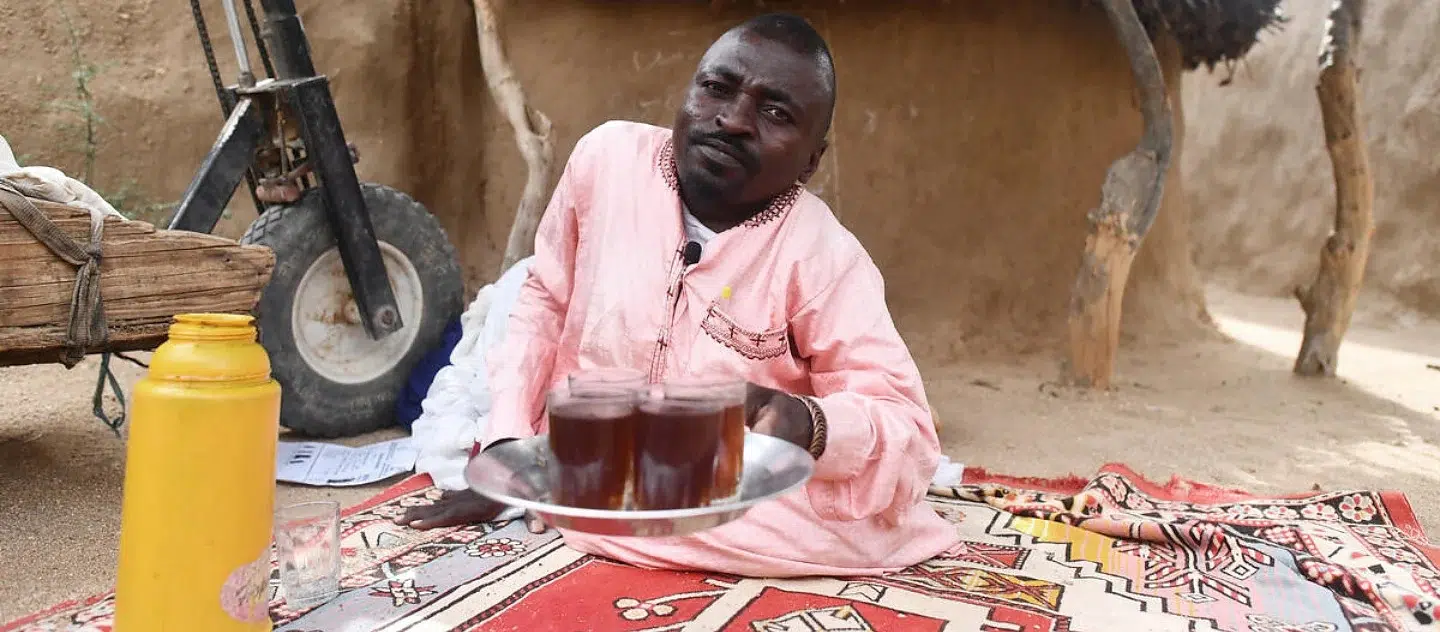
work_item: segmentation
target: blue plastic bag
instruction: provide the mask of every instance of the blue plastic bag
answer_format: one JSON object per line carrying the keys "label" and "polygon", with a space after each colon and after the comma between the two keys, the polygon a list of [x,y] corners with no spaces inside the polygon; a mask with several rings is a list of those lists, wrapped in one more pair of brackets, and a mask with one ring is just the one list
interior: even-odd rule
{"label": "blue plastic bag", "polygon": [[422,404],[437,373],[443,368],[451,364],[451,354],[462,338],[463,330],[461,320],[457,317],[446,328],[440,344],[423,356],[412,371],[409,378],[399,394],[395,406],[395,414],[397,422],[408,430],[422,413]]}

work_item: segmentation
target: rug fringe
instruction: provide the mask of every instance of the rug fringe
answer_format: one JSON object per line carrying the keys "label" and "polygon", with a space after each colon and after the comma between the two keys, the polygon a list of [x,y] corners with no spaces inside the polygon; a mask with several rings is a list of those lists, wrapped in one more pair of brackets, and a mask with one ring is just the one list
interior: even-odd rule
{"label": "rug fringe", "polygon": [[[1304,498],[1318,492],[1310,492],[1282,495],[1258,495],[1243,489],[1200,482],[1174,475],[1164,484],[1152,481],[1125,464],[1117,462],[1110,462],[1101,466],[1095,475],[1110,473],[1122,475],[1148,494],[1162,500],[1211,504],[1252,500]],[[1074,494],[1080,491],[1093,480],[1095,476],[1085,477],[1072,474],[1055,478],[1033,477],[1021,477],[992,473],[981,467],[967,467],[961,481],[968,484],[990,483],[1054,493]]]}

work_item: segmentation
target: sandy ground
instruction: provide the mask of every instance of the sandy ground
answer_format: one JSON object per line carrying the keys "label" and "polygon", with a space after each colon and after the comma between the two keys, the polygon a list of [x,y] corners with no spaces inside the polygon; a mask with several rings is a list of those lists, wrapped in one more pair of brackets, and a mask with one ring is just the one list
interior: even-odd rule
{"label": "sandy ground", "polygon": [[[1244,487],[1261,493],[1361,487],[1398,489],[1407,493],[1428,530],[1440,534],[1440,372],[1426,365],[1440,365],[1440,322],[1386,315],[1358,318],[1341,356],[1341,381],[1297,379],[1288,372],[1302,317],[1292,301],[1247,297],[1212,290],[1212,308],[1230,340],[1174,348],[1126,351],[1120,371],[1122,386],[1110,395],[1074,392],[1048,385],[1055,363],[1048,357],[927,369],[932,400],[943,421],[942,436],[952,459],[1020,475],[1089,474],[1106,461],[1124,461],[1154,479],[1176,474],[1200,480]],[[93,360],[71,371],[53,365],[0,370],[0,521],[0,621],[10,620],[58,601],[107,591],[113,582],[123,470],[123,444],[89,414],[96,367]],[[341,491],[280,485],[279,503],[328,498],[350,505],[376,492],[378,486]],[[139,369],[121,366],[126,385],[139,378]],[[390,431],[361,438],[357,444],[397,436]]]}

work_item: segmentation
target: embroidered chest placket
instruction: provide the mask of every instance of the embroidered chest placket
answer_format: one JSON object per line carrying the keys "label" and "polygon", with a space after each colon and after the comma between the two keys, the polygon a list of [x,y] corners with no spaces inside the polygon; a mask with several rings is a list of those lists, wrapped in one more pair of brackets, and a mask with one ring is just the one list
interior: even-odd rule
{"label": "embroidered chest placket", "polygon": [[[649,372],[650,383],[658,383],[663,380],[667,367],[676,315],[685,277],[691,267],[684,262],[684,248],[687,241],[682,226],[680,244],[672,260],[667,286],[666,305],[666,314],[658,334]],[[803,191],[801,183],[798,182],[774,198],[765,209],[735,228],[755,228],[776,220],[783,216],[795,205]],[[673,144],[667,138],[656,157],[656,167],[667,185],[676,196],[676,213],[682,203]]]}
{"label": "embroidered chest placket", "polygon": [[658,335],[649,373],[649,382],[658,383],[663,380],[667,364],[671,339],[685,275],[689,268],[684,261],[684,243],[682,239],[682,245],[673,258],[667,285],[666,304],[666,314]]}

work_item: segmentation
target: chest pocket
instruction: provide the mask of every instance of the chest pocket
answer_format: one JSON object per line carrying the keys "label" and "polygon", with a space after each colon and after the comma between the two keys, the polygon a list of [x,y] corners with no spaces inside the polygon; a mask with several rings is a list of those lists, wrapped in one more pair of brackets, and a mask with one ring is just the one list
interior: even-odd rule
{"label": "chest pocket", "polygon": [[743,326],[713,303],[709,308],[701,324],[702,331],[715,341],[748,359],[756,361],[768,360],[782,356],[791,351],[792,346],[788,326],[783,325],[776,328],[760,329]]}

